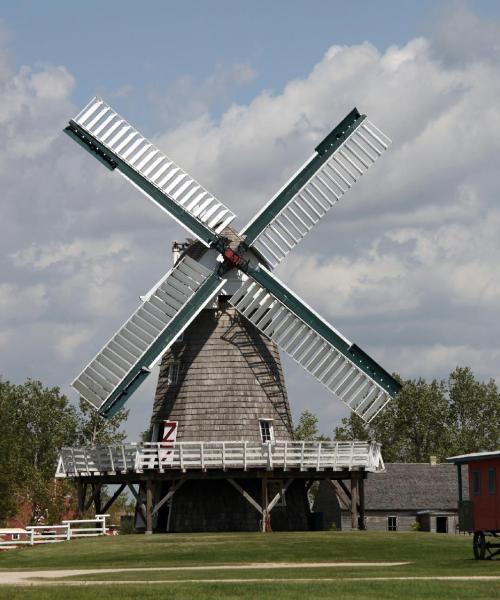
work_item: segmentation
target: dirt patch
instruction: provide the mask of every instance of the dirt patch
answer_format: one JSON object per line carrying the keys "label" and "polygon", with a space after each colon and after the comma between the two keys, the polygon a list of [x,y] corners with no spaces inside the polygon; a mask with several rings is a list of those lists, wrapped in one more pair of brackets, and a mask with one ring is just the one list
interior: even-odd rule
{"label": "dirt patch", "polygon": [[[407,565],[409,562],[359,562],[297,563],[283,562],[281,563],[253,563],[173,567],[127,568],[81,569],[71,569],[32,571],[0,571],[0,585],[79,585],[102,584],[106,585],[114,583],[123,584],[135,583],[131,581],[71,581],[57,581],[62,578],[78,576],[82,577],[106,573],[134,572],[141,573],[164,571],[164,572],[195,571],[234,570],[260,569],[259,570],[291,568],[299,567],[304,568],[344,568],[389,567]],[[142,579],[141,583],[149,583]],[[220,580],[206,580],[211,582]],[[263,581],[261,578],[255,581]],[[244,581],[253,581],[249,579]],[[182,580],[186,582],[191,580]]]}

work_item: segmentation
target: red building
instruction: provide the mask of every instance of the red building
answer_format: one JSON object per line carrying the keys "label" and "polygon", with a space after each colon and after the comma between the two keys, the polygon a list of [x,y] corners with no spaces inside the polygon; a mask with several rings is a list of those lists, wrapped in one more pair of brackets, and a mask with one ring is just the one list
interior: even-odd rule
{"label": "red building", "polygon": [[[452,457],[446,460],[457,465],[458,477],[459,514],[459,524],[460,530],[474,533],[473,544],[474,556],[478,559],[491,558],[496,555],[500,554],[500,543],[496,543],[496,539],[500,539],[500,451],[482,452]],[[469,493],[469,500],[464,500],[462,494],[462,465],[468,465]]]}

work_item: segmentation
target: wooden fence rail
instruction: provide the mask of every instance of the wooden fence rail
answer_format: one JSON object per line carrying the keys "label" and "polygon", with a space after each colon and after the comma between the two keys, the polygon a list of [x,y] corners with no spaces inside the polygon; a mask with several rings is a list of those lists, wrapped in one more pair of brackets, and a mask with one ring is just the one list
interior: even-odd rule
{"label": "wooden fence rail", "polygon": [[[0,536],[0,549],[4,549],[24,545],[34,545],[59,542],[84,537],[92,537],[106,535],[107,531],[106,523],[106,519],[110,515],[96,515],[95,519],[73,520],[63,520],[61,525],[49,525],[27,526],[22,532],[18,529],[12,530],[15,534],[25,539],[3,539]],[[8,529],[3,529],[3,536],[9,537]],[[83,525],[94,525],[87,527],[80,527]]]}

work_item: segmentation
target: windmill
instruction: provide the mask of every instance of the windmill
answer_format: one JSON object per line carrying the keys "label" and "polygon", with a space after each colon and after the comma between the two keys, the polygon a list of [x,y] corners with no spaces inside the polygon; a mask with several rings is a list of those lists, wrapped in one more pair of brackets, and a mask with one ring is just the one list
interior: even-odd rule
{"label": "windmill", "polygon": [[[198,345],[193,361],[208,339],[224,339],[225,344],[217,362],[221,366],[232,345],[247,362],[247,368],[258,367],[253,377],[271,404],[265,410],[272,416],[259,420],[262,442],[274,441],[273,421],[284,426],[276,430],[280,439],[292,439],[290,414],[277,347],[291,357],[337,398],[369,424],[400,389],[398,382],[360,348],[328,323],[275,276],[272,271],[354,184],[390,145],[390,139],[355,108],[324,139],[305,163],[238,234],[231,228],[235,214],[150,142],[100,98],[96,97],[65,127],[65,132],[109,169],[118,172],[186,229],[197,242],[184,246],[173,267],[141,298],[142,304],[71,384],[103,417],[112,417],[127,401],[160,361],[162,365],[151,425],[158,427],[167,418],[184,440],[198,439],[203,428],[193,421],[189,403],[179,409],[178,370],[174,357]],[[227,413],[237,410],[244,427],[248,410],[259,410],[259,402],[245,405],[245,398],[238,408],[225,408],[211,418],[219,424],[210,439],[235,440],[234,422],[228,428]],[[222,332],[216,329],[223,315],[226,320]],[[218,310],[218,315],[210,321],[208,310]],[[154,441],[163,440],[158,429],[153,434]],[[254,439],[241,432],[235,439]],[[204,330],[206,334],[203,343],[198,341]],[[242,494],[249,493],[233,482]],[[260,392],[247,393],[253,398]]]}

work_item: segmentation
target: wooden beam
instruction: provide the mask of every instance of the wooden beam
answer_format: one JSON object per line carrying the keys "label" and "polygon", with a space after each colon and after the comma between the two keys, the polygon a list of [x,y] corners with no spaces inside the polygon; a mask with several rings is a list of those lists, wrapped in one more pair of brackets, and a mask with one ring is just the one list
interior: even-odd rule
{"label": "wooden beam", "polygon": [[133,495],[135,497],[136,501],[140,503],[141,501],[139,492],[135,490],[134,485],[135,484],[130,483],[128,484],[127,484],[129,489]]}
{"label": "wooden beam", "polygon": [[350,502],[351,500],[351,494],[349,490],[345,484],[344,481],[340,480],[338,480],[338,483],[346,495],[349,499]]}
{"label": "wooden beam", "polygon": [[79,481],[77,483],[77,518],[82,520],[85,510],[85,504],[87,485],[86,483]]}
{"label": "wooden beam", "polygon": [[267,509],[269,503],[268,496],[268,484],[267,477],[263,477],[261,481],[262,481],[261,490],[262,488],[262,507],[267,507],[262,509],[262,531],[266,532],[271,530],[270,519],[270,515]]}
{"label": "wooden beam", "polygon": [[364,483],[364,479],[362,478],[358,480],[359,502],[359,510],[358,527],[361,531],[366,529],[365,516],[365,504]]}
{"label": "wooden beam", "polygon": [[357,486],[358,480],[352,477],[351,482],[351,508],[350,506],[351,514],[351,529],[358,529],[358,517],[357,504],[358,490]]}
{"label": "wooden beam", "polygon": [[154,485],[152,480],[148,479],[146,482],[146,534],[153,534],[153,518],[152,520],[153,499]]}
{"label": "wooden beam", "polygon": [[328,479],[326,480],[330,485],[335,493],[341,509],[346,510],[350,510],[350,494],[346,494],[344,490],[338,485],[338,481]]}
{"label": "wooden beam", "polygon": [[266,510],[267,510],[268,515],[270,513],[276,504],[280,499],[280,498],[286,494],[286,491],[290,485],[293,481],[293,479],[289,479],[282,488],[281,492],[277,493],[275,496],[268,505]]}
{"label": "wooden beam", "polygon": [[103,514],[104,513],[108,513],[107,512],[112,505],[120,495],[127,486],[126,482],[125,484],[124,482],[115,492],[102,509]]}
{"label": "wooden beam", "polygon": [[183,479],[179,481],[172,484],[172,486],[165,496],[154,506],[152,510],[152,514],[155,515],[164,504],[172,499],[174,494],[177,492],[180,487],[187,481]]}
{"label": "wooden beam", "polygon": [[228,478],[227,480],[245,499],[261,514],[263,513],[262,508],[254,499],[251,495],[247,492],[238,484],[232,479]]}
{"label": "wooden beam", "polygon": [[127,484],[129,489],[133,495],[136,500],[136,510],[140,512],[143,519],[146,524],[146,517],[144,503],[140,495],[140,486],[139,488],[139,492],[135,490],[134,486],[132,483],[128,483],[130,484]]}
{"label": "wooden beam", "polygon": [[[101,486],[102,488],[102,483],[98,483],[94,484],[90,484],[92,485],[92,493],[90,498],[87,503],[84,507],[84,511],[87,511],[95,500],[100,494]],[[97,508],[95,513],[99,514],[101,514],[97,512]]]}

